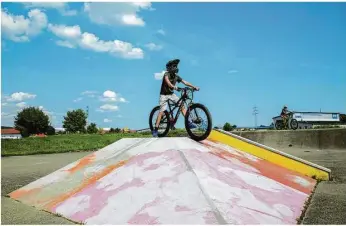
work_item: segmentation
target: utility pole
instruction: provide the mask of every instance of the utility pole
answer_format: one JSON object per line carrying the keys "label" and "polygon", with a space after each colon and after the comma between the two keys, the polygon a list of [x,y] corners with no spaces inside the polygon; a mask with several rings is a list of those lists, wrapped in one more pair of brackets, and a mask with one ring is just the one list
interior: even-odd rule
{"label": "utility pole", "polygon": [[88,107],[87,105],[86,110],[87,123],[88,125],[88,121],[89,111],[89,105]]}
{"label": "utility pole", "polygon": [[257,128],[257,120],[258,110],[256,106],[254,106],[253,109],[253,113],[252,114],[254,115],[255,119],[255,128]]}

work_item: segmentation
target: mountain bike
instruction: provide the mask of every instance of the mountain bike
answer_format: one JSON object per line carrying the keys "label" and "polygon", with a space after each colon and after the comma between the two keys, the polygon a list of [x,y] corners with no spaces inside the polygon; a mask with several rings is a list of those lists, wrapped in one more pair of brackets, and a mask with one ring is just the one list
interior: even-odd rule
{"label": "mountain bike", "polygon": [[[168,133],[170,129],[175,130],[175,125],[178,120],[182,107],[185,106],[186,110],[185,121],[184,119],[185,128],[188,134],[192,139],[196,141],[200,141],[206,139],[209,135],[212,129],[212,118],[210,113],[206,106],[200,103],[193,103],[193,94],[195,89],[188,87],[180,88],[179,86],[178,91],[182,92],[180,97],[176,104],[170,100],[167,101],[169,110],[165,110],[161,118],[158,130],[158,137],[165,137]],[[150,130],[153,131],[156,123],[157,116],[153,117],[155,113],[159,114],[160,106],[155,106],[152,110],[149,117],[149,122]],[[190,129],[188,124],[190,121],[196,125],[196,129]],[[206,124],[201,116],[204,114],[206,117]],[[201,110],[202,112],[198,114],[198,110]],[[174,115],[174,111],[177,109],[175,116]]]}
{"label": "mountain bike", "polygon": [[275,127],[277,130],[281,130],[287,128],[291,128],[289,129],[295,130],[297,129],[299,125],[298,126],[298,122],[297,120],[293,118],[293,112],[291,112],[290,114],[289,112],[289,117],[285,125],[283,120],[277,120],[275,123]]}

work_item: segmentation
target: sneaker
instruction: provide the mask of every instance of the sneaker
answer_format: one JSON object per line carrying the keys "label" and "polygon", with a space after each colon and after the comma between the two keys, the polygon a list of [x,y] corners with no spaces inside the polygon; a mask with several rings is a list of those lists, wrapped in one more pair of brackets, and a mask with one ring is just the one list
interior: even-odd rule
{"label": "sneaker", "polygon": [[190,121],[189,121],[188,125],[190,129],[193,129],[198,127],[193,123]]}
{"label": "sneaker", "polygon": [[153,137],[158,137],[158,130],[159,129],[155,128],[152,133]]}

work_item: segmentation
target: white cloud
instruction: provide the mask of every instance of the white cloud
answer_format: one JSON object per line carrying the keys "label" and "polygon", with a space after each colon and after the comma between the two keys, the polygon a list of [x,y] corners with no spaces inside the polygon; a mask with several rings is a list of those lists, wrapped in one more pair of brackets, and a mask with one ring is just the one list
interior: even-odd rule
{"label": "white cloud", "polygon": [[18,16],[18,15],[9,14],[8,12],[1,8],[1,26],[2,32],[6,38],[16,42],[28,42],[33,37],[39,34],[47,25],[47,15],[38,9],[33,9],[28,12],[28,18],[26,18],[22,15]]}
{"label": "white cloud", "polygon": [[104,92],[103,95],[105,98],[116,98],[116,93],[112,91],[108,90]]}
{"label": "white cloud", "polygon": [[166,71],[161,71],[163,72],[154,73],[154,78],[157,80],[161,80],[163,77]]}
{"label": "white cloud", "polygon": [[99,106],[101,107],[97,110],[101,112],[110,111],[118,111],[119,109],[119,107],[115,105],[107,104],[101,106]]}
{"label": "white cloud", "polygon": [[112,25],[116,25],[139,26],[144,26],[145,22],[143,18],[139,17],[137,13],[142,10],[155,10],[151,6],[151,2],[106,2],[102,3],[96,2],[91,3],[84,3],[84,12],[88,14],[90,20],[95,23],[99,24]]}
{"label": "white cloud", "polygon": [[229,69],[228,74],[238,73],[238,71],[236,70],[230,70]]}
{"label": "white cloud", "polygon": [[56,44],[63,47],[72,48],[76,48],[76,46],[68,41],[65,41],[59,40],[55,42],[57,43]]}
{"label": "white cloud", "polygon": [[100,99],[101,101],[108,102],[124,102],[122,103],[128,102],[125,98],[121,97],[116,93],[115,92],[110,90],[106,90],[103,94],[103,95]]}
{"label": "white cloud", "polygon": [[89,90],[82,92],[81,95],[86,95],[99,93],[96,91],[87,91]]}
{"label": "white cloud", "polygon": [[105,118],[104,121],[106,123],[112,122],[112,120],[110,119]]}
{"label": "white cloud", "polygon": [[83,98],[80,97],[74,100],[72,101],[74,102],[78,102],[82,100]]}
{"label": "white cloud", "polygon": [[4,118],[12,118],[16,116],[15,114],[11,113],[9,113],[1,112],[1,117]]}
{"label": "white cloud", "polygon": [[126,98],[121,97],[119,98],[119,102],[124,102],[122,103],[129,102],[124,99]]}
{"label": "white cloud", "polygon": [[149,43],[145,45],[149,50],[153,51],[157,51],[162,49],[163,47],[160,45],[158,45],[154,43]]}
{"label": "white cloud", "polygon": [[19,102],[21,103],[17,103],[16,106],[20,108],[25,108],[26,107],[26,103],[24,102]]}
{"label": "white cloud", "polygon": [[55,34],[58,37],[68,42],[64,43],[65,47],[78,46],[81,48],[98,52],[102,52],[111,54],[111,55],[127,59],[141,59],[144,57],[144,53],[142,49],[138,48],[134,48],[131,43],[126,42],[119,40],[106,41],[102,40],[94,34],[86,32],[83,33],[78,25],[72,26],[61,25],[57,25],[49,24],[48,26],[48,30]]}
{"label": "white cloud", "polygon": [[97,95],[94,95],[98,93],[97,91],[87,91],[89,90],[82,92],[81,95],[83,95],[93,98]]}
{"label": "white cloud", "polygon": [[31,2],[29,3],[22,3],[24,4],[26,8],[40,8],[51,9],[55,9],[59,11],[62,15],[67,16],[73,16],[77,14],[77,11],[75,10],[70,10],[68,4],[64,2]]}
{"label": "white cloud", "polygon": [[4,97],[8,100],[6,101],[18,102],[29,99],[33,99],[37,96],[34,94],[27,93],[21,92],[17,92],[12,94],[8,97]]}
{"label": "white cloud", "polygon": [[57,37],[65,39],[70,39],[74,40],[80,38],[82,34],[80,27],[77,25],[72,26],[58,25],[49,24],[48,26],[48,30],[55,34]]}
{"label": "white cloud", "polygon": [[162,35],[165,35],[167,33],[162,29],[160,29],[156,32]]}

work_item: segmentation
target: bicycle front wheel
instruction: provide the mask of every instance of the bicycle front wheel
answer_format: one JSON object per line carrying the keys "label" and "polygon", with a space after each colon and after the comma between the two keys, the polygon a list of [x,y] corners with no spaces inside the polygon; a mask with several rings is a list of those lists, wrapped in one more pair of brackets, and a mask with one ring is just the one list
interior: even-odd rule
{"label": "bicycle front wheel", "polygon": [[185,126],[188,134],[193,140],[197,141],[201,141],[207,138],[211,132],[212,128],[212,118],[210,113],[208,109],[203,105],[198,103],[194,103],[189,107],[185,117]]}

